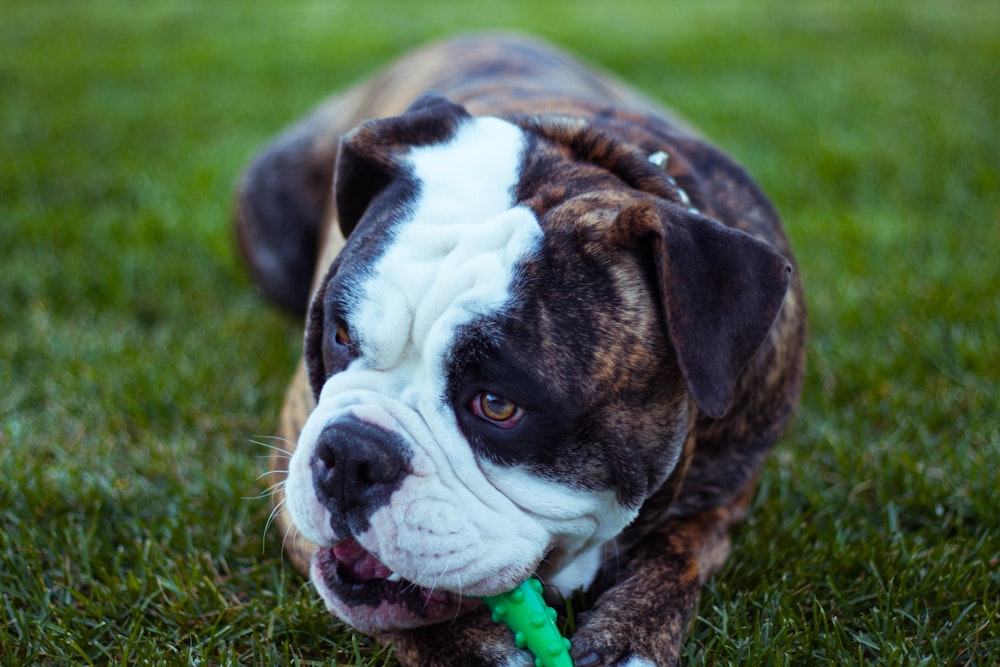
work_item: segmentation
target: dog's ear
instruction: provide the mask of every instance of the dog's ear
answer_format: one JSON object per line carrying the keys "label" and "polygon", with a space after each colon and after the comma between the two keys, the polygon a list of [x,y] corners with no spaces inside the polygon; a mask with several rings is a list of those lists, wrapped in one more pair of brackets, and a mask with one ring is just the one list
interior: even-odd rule
{"label": "dog's ear", "polygon": [[453,136],[461,122],[471,117],[465,108],[438,95],[428,94],[416,100],[404,114],[395,117],[366,121],[341,138],[334,177],[335,202],[340,228],[345,238],[350,235],[374,198],[397,178],[405,174],[405,153],[412,147],[445,142]]}
{"label": "dog's ear", "polygon": [[701,410],[713,418],[720,418],[728,410],[739,375],[766,338],[781,308],[790,280],[792,264],[770,245],[751,236],[673,204],[644,201],[629,207],[618,216],[616,227],[652,252],[668,335],[675,349],[681,371],[691,397]]}

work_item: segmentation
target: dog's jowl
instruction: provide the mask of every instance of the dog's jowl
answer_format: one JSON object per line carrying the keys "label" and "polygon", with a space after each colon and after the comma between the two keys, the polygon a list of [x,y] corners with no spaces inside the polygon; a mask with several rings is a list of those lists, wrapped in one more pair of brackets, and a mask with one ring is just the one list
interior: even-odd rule
{"label": "dog's jowl", "polygon": [[530,665],[531,660],[477,598],[510,590],[533,574],[544,582],[553,601],[583,589],[595,604],[577,615],[572,654],[577,665],[674,665],[701,585],[729,554],[728,529],[741,518],[759,468],[797,403],[803,370],[805,317],[800,281],[776,212],[743,170],[670,113],[619,83],[548,47],[514,36],[457,38],[410,54],[373,78],[326,101],[264,149],[245,173],[237,200],[236,224],[244,255],[264,291],[277,302],[306,314],[304,359],[288,391],[280,428],[290,456],[276,455],[273,469],[286,473],[277,514],[291,559],[311,580],[333,613],[349,625],[393,644],[402,663],[416,665]]}

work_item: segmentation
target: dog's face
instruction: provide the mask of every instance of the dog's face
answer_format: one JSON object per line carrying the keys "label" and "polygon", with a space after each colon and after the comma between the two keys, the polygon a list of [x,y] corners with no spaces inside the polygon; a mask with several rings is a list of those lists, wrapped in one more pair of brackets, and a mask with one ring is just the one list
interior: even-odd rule
{"label": "dog's face", "polygon": [[321,547],[312,565],[312,579],[332,611],[356,628],[373,633],[445,620],[479,603],[470,599],[509,590],[535,571],[565,592],[590,583],[602,562],[602,548],[635,518],[643,502],[674,471],[684,446],[692,400],[709,414],[723,412],[737,374],[765,334],[779,306],[745,324],[717,318],[719,306],[704,305],[698,264],[726,265],[733,245],[750,248],[754,272],[776,276],[765,288],[747,288],[779,304],[788,274],[779,256],[751,238],[707,221],[662,197],[638,190],[635,183],[658,175],[642,156],[594,147],[587,159],[560,139],[586,129],[558,123],[547,132],[498,118],[471,118],[461,107],[434,98],[417,103],[405,116],[363,124],[342,142],[336,176],[336,206],[348,242],[316,292],[310,311],[306,345],[307,368],[318,399],[291,460],[286,495],[291,516],[304,536]]}

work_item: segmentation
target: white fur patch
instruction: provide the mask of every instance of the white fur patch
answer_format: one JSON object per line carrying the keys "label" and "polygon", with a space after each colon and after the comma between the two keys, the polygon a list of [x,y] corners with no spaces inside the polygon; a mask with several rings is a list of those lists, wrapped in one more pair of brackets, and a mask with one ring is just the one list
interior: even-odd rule
{"label": "white fur patch", "polygon": [[545,583],[554,586],[565,596],[591,583],[601,564],[601,546],[615,536],[637,516],[638,510],[625,508],[619,503],[613,490],[599,492],[573,489],[552,483],[520,468],[494,465],[485,463],[480,465],[490,484],[516,505],[523,520],[537,521],[550,535],[560,535],[561,562],[548,563]]}
{"label": "white fur patch", "polygon": [[620,663],[618,663],[619,667],[657,667],[656,663],[647,659],[638,657],[631,657]]}
{"label": "white fur patch", "polygon": [[[453,338],[454,329],[478,313],[492,312],[507,299],[514,263],[532,248],[542,232],[531,210],[512,206],[525,139],[520,128],[495,118],[477,118],[462,125],[450,143],[412,149],[408,159],[419,182],[419,197],[410,220],[395,226],[393,244],[375,265],[372,277],[363,286],[364,301],[349,324],[362,349],[364,365],[386,371],[406,362],[406,355],[416,355],[436,365]],[[440,368],[425,369],[440,378]]]}

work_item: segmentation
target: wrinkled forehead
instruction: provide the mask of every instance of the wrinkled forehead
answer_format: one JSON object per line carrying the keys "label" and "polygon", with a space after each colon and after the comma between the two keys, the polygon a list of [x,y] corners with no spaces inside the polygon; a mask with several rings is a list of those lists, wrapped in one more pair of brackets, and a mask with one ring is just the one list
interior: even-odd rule
{"label": "wrinkled forehead", "polygon": [[455,329],[474,318],[495,312],[508,300],[519,262],[539,246],[542,232],[534,214],[527,207],[514,205],[526,144],[524,131],[512,124],[496,118],[471,118],[461,124],[449,142],[412,148],[404,158],[412,183],[413,200],[393,222],[385,239],[380,239],[381,252],[353,270],[348,279],[353,297],[349,323],[367,366],[388,370],[405,362],[408,356],[418,356],[430,363],[439,362],[447,353]]}

